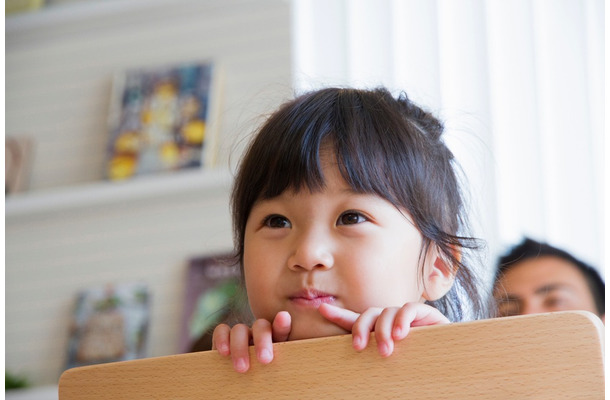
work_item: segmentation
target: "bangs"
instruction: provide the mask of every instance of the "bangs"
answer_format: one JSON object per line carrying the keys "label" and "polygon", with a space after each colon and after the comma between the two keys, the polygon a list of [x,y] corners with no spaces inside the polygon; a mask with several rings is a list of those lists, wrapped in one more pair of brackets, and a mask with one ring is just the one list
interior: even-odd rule
{"label": "bangs", "polygon": [[[323,91],[314,96],[301,100],[302,104],[293,105],[286,113],[277,113],[281,117],[267,122],[259,137],[267,135],[275,139],[274,145],[256,149],[261,152],[260,166],[254,175],[255,187],[261,188],[256,200],[273,198],[288,190],[300,191],[306,189],[313,192],[323,189],[325,184],[322,168],[321,158],[329,152],[334,158],[344,180],[355,192],[376,194],[396,204],[397,196],[392,188],[404,187],[404,173],[395,160],[406,156],[408,152],[401,151],[405,146],[399,139],[404,136],[404,120],[384,104],[366,104],[367,99],[345,90],[326,93]],[[396,124],[391,121],[397,118]]]}

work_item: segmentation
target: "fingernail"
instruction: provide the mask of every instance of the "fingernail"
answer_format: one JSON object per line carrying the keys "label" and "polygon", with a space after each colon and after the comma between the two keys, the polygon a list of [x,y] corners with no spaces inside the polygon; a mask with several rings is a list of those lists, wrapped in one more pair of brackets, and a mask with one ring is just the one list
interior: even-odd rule
{"label": "fingernail", "polygon": [[223,344],[223,345],[220,346],[218,350],[222,355],[228,355],[229,353],[229,348],[228,346]]}
{"label": "fingernail", "polygon": [[393,331],[393,336],[396,338],[400,338],[402,334],[402,329],[399,327],[395,327]]}
{"label": "fingernail", "polygon": [[245,360],[240,358],[235,361],[234,366],[235,370],[239,372],[246,372],[248,368],[248,366]]}
{"label": "fingernail", "polygon": [[353,339],[353,347],[358,350],[360,350],[362,346],[362,339],[358,336],[354,336]]}
{"label": "fingernail", "polygon": [[388,356],[391,354],[392,350],[389,344],[385,343],[380,343],[378,346],[378,348],[380,355],[385,356],[383,357]]}
{"label": "fingernail", "polygon": [[259,354],[259,361],[266,363],[271,362],[273,357],[271,351],[270,351],[267,349],[263,349]]}

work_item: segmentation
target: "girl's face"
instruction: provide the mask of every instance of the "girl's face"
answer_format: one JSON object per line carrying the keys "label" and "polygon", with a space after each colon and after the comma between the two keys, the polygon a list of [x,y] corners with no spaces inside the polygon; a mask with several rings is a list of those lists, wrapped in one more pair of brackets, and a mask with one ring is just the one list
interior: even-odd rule
{"label": "girl's face", "polygon": [[[326,157],[322,163],[326,186],[321,190],[313,193],[306,189],[296,192],[287,190],[276,198],[255,202],[246,224],[244,248],[244,274],[250,305],[255,317],[271,321],[279,311],[288,311],[292,318],[291,340],[341,334],[346,332],[323,318],[316,310],[321,303],[330,303],[360,313],[371,307],[401,306],[407,302],[422,302],[427,297],[419,268],[422,237],[406,212],[401,212],[386,200],[375,195],[355,193],[343,179],[333,158]],[[431,264],[434,257],[431,253],[425,264]],[[424,277],[431,266],[424,265]]]}

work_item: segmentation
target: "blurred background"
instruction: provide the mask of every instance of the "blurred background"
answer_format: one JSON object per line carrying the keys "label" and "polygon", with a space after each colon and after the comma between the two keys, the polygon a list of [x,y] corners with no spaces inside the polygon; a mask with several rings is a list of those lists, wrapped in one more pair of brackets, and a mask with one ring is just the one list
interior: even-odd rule
{"label": "blurred background", "polygon": [[[77,294],[84,289],[125,282],[142,282],[150,293],[150,326],[146,339],[148,357],[178,353],[189,265],[193,259],[227,253],[233,248],[228,203],[232,174],[251,133],[280,103],[303,91],[329,85],[368,87],[385,85],[397,94],[400,90],[441,117],[447,127],[446,139],[467,176],[475,234],[488,242],[484,260],[491,278],[497,256],[526,235],[568,250],[604,272],[603,186],[604,96],[604,1],[598,0],[92,0],[6,2],[5,33],[5,136],[24,140],[29,160],[22,163],[22,184],[6,189],[5,206],[5,362],[7,371],[26,377],[32,386],[55,384],[66,363]],[[113,181],[107,179],[109,123],[118,74],[127,70],[210,61],[214,66],[214,89],[210,98],[205,140],[213,144],[213,161],[198,167]]]}

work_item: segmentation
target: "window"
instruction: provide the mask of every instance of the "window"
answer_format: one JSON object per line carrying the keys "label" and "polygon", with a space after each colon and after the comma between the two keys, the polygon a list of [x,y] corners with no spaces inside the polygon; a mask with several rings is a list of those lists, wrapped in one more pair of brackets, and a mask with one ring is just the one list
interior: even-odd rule
{"label": "window", "polygon": [[554,0],[550,1],[510,0],[293,0],[293,66],[295,86],[300,91],[327,85],[345,85],[361,87],[384,85],[393,90],[405,90],[413,100],[428,107],[446,122],[446,138],[469,180],[476,233],[488,241],[490,266],[497,255],[526,235],[566,249],[603,271],[603,217],[604,31],[604,0]]}

